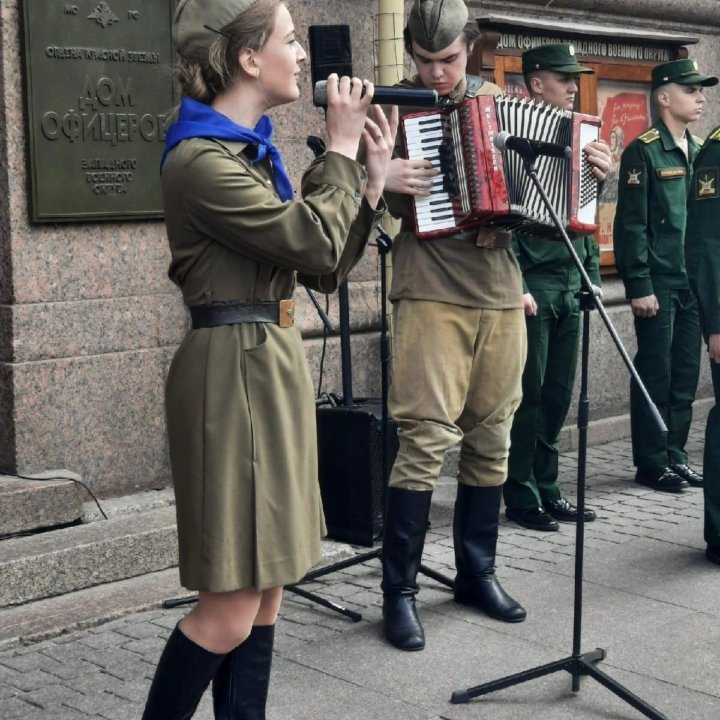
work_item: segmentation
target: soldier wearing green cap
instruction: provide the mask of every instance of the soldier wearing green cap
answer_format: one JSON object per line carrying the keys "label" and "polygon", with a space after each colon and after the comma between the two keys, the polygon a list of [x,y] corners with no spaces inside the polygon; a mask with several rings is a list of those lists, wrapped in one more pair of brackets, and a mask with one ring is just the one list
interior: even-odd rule
{"label": "soldier wearing green cap", "polygon": [[708,349],[715,400],[715,404],[708,415],[705,436],[703,471],[704,481],[704,537],[706,544],[706,556],[711,562],[720,565],[720,229],[718,225],[720,214],[720,126],[710,133],[694,162],[694,174],[689,196],[687,229],[685,239],[685,251],[686,265],[690,286],[698,300],[702,333]]}
{"label": "soldier wearing green cap", "polygon": [[[454,533],[456,568],[454,599],[508,623],[523,621],[526,611],[502,589],[495,574],[495,550],[512,415],[520,399],[520,381],[525,355],[525,335],[520,272],[511,247],[511,233],[487,228],[428,240],[419,240],[412,227],[412,196],[427,196],[436,172],[426,160],[408,160],[401,146],[388,174],[386,199],[393,214],[404,221],[393,247],[393,274],[390,298],[393,303],[393,362],[389,409],[399,428],[400,447],[388,485],[383,541],[383,617],[386,640],[404,651],[424,648],[424,632],[416,611],[417,578],[428,521],[431,497],[446,451],[461,441]],[[402,84],[435,89],[442,98],[454,103],[477,94],[501,94],[497,86],[466,74],[468,54],[479,33],[476,23],[468,22],[468,10],[463,0],[415,0],[405,30],[405,45],[419,73]]]}
{"label": "soldier wearing green cap", "polygon": [[692,416],[692,406],[699,376],[700,334],[697,301],[689,287],[684,258],[688,197],[693,184],[693,163],[702,142],[688,131],[688,126],[700,117],[705,103],[703,88],[718,84],[718,78],[701,75],[695,60],[681,59],[659,65],[652,70],[652,97],[660,119],[626,147],[621,157],[617,206],[613,232],[615,258],[634,317],[637,351],[634,361],[638,372],[669,429],[666,436],[656,428],[642,395],[633,382],[630,389],[631,429],[636,482],[660,491],[679,492],[688,484],[701,486],[703,478],[689,466],[685,448]]}
{"label": "soldier wearing green cap", "polygon": [[[513,420],[507,480],[504,486],[506,517],[526,528],[541,531],[559,531],[558,522],[578,522],[578,509],[563,496],[558,485],[558,439],[571,403],[576,368],[580,322],[578,293],[581,285],[580,274],[564,243],[517,232],[514,245],[522,272],[528,344],[528,355],[523,374],[523,398]],[[522,66],[527,88],[533,98],[569,110],[573,110],[578,89],[578,75],[593,72],[578,63],[573,44],[552,44],[539,46],[522,54]],[[572,244],[593,283],[600,285],[599,249],[591,236],[576,238]],[[599,181],[603,180],[610,165],[610,151],[606,144],[594,141],[583,148]],[[585,522],[595,520],[595,512],[586,508],[584,516]]]}
{"label": "soldier wearing green cap", "polygon": [[[302,197],[296,197],[274,138],[267,110],[299,99],[298,81],[306,58],[287,7],[281,0],[180,0],[172,23],[179,55],[177,71],[182,97],[177,120],[168,130],[160,174],[171,257],[169,277],[181,289],[192,323],[169,368],[165,395],[169,453],[176,507],[181,584],[198,592],[198,602],[169,635],[150,689],[142,720],[190,720],[209,682],[213,685],[214,716],[220,719],[264,720],[273,649],[274,627],[284,586],[300,580],[321,558],[321,537],[325,529],[318,483],[315,413],[311,380],[300,333],[294,325],[293,293],[297,282],[330,293],[361,257],[372,229],[383,213],[382,190],[395,139],[397,109],[389,123],[381,109],[367,117],[374,90],[369,81],[331,75],[328,86],[327,153],[312,164],[302,181]],[[362,144],[363,165],[356,160]]]}

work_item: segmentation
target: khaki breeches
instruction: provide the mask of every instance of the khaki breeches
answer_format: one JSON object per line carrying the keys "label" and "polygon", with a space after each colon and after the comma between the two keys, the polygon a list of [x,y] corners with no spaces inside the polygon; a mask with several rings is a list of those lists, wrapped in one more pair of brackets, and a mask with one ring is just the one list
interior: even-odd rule
{"label": "khaki breeches", "polygon": [[399,449],[389,482],[390,486],[416,490],[432,490],[439,474],[446,451],[462,440],[459,467],[459,481],[470,486],[498,486],[505,482],[512,417],[521,400],[521,380],[527,349],[524,313],[522,309],[493,310],[469,308],[432,301],[400,300],[395,303],[393,312],[392,377],[389,399],[389,411],[399,428]]}

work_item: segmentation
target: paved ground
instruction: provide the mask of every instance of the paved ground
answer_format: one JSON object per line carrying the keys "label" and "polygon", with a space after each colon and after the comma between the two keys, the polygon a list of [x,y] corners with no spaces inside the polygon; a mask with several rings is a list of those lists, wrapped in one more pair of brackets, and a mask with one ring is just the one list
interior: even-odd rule
{"label": "paved ground", "polygon": [[[537,534],[506,522],[501,529],[499,574],[506,588],[528,608],[526,623],[506,625],[454,604],[448,591],[431,580],[424,580],[418,603],[427,634],[427,648],[420,653],[401,653],[381,641],[378,560],[337,572],[308,587],[363,614],[362,622],[354,623],[315,604],[287,595],[279,623],[268,720],[470,720],[475,718],[553,720],[574,719],[629,720],[643,716],[593,679],[583,678],[579,694],[571,693],[569,674],[558,673],[458,705],[449,704],[451,692],[568,656],[572,648],[574,529],[566,524],[559,533]],[[674,720],[712,720],[720,717],[720,568],[707,563],[702,553],[702,492],[692,488],[679,495],[656,493],[633,484],[629,442],[616,442],[590,449],[588,461],[588,504],[596,508],[600,518],[587,526],[582,652],[602,646],[609,654],[598,667]],[[185,611],[159,608],[23,647],[18,645],[0,652],[0,719],[5,720],[139,719],[154,665],[170,630]],[[451,514],[455,482],[444,478],[436,491],[425,559],[429,567],[452,574]],[[572,498],[576,458],[567,454],[562,461],[563,485]],[[695,424],[689,446],[694,463],[701,465],[703,427]],[[210,720],[212,713],[206,696],[196,716],[200,720]]]}

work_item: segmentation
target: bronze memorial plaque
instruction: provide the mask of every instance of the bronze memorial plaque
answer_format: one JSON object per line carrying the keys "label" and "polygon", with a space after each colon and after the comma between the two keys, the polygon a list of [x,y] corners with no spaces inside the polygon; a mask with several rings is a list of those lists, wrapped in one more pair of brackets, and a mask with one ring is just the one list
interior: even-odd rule
{"label": "bronze memorial plaque", "polygon": [[155,218],[162,216],[159,168],[166,131],[175,101],[171,66],[173,55],[171,28],[174,0],[23,0],[29,157],[31,192],[31,220],[38,222]]}

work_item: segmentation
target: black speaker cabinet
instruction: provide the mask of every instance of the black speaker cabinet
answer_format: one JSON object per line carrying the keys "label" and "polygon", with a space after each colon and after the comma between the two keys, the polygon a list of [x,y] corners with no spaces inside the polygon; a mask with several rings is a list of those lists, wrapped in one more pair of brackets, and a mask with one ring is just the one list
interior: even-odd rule
{"label": "black speaker cabinet", "polygon": [[[384,490],[388,478],[382,478],[382,410],[379,400],[365,400],[351,406],[322,407],[317,408],[317,422],[319,457],[319,478],[329,538],[369,547],[382,533]],[[397,424],[388,418],[388,476],[398,450]]]}
{"label": "black speaker cabinet", "polygon": [[352,76],[352,54],[350,33],[348,25],[314,25],[309,27],[309,45],[311,64],[311,77],[313,90],[318,81],[325,81],[331,73],[336,73],[340,76]]}

